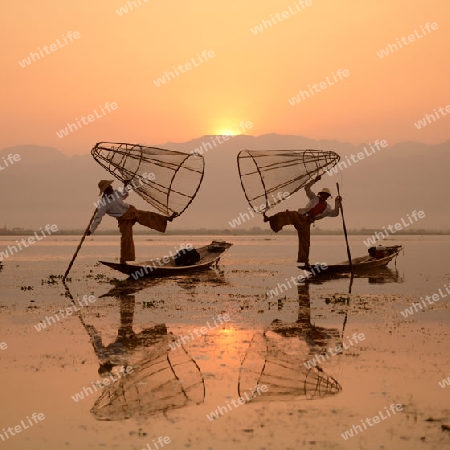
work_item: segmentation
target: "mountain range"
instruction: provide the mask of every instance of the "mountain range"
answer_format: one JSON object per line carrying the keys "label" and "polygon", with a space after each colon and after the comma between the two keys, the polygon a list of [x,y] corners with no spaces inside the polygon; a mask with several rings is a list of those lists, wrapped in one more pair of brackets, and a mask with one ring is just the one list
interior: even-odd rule
{"label": "mountain range", "polygon": [[[368,150],[363,158],[332,175],[325,174],[316,187],[329,187],[336,196],[336,180],[340,183],[347,227],[354,229],[363,228],[380,229],[394,224],[414,211],[424,211],[425,217],[410,227],[445,231],[450,228],[445,193],[449,191],[450,141],[435,145],[412,142],[403,142],[371,152],[369,143],[357,145],[335,141],[310,139],[300,136],[269,134],[255,137],[244,135],[235,136],[204,152],[206,169],[202,186],[191,206],[169,226],[179,229],[213,228],[232,229],[231,222],[243,213],[248,213],[249,206],[242,191],[236,161],[237,153],[243,149],[265,150],[278,149],[313,149],[333,150],[341,156],[341,162],[354,161],[359,151]],[[88,151],[85,155],[68,156],[54,148],[35,145],[22,145],[1,149],[0,156],[0,226],[37,229],[48,224],[57,224],[59,229],[84,228],[92,215],[98,192],[97,184],[100,179],[107,179],[111,176],[95,162]],[[188,152],[205,147],[204,143],[211,142],[211,136],[204,136],[191,141],[182,143],[168,143],[154,146]],[[305,192],[298,192],[275,210],[303,207],[307,200]],[[321,229],[336,229],[342,226],[340,218],[326,218],[315,225]],[[238,226],[247,229],[255,226],[266,227],[261,218],[255,213],[255,217]],[[139,208],[152,210],[150,206],[132,193],[128,201]],[[118,224],[111,218],[104,218],[101,229],[114,229]],[[20,154],[20,160],[5,167],[8,154]]]}

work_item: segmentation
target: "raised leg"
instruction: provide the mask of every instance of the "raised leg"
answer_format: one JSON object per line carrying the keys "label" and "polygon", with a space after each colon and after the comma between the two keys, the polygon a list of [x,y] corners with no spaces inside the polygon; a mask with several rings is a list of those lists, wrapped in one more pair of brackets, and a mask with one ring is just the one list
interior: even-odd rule
{"label": "raised leg", "polygon": [[136,210],[136,218],[138,223],[142,225],[160,232],[165,232],[167,226],[168,218],[164,216],[157,213],[139,210]]}

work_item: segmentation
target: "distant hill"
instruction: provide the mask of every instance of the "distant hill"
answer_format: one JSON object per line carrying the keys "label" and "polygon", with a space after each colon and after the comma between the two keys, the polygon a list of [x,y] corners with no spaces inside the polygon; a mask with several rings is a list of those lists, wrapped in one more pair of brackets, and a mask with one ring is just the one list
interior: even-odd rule
{"label": "distant hill", "polygon": [[[385,148],[332,176],[324,175],[317,187],[328,186],[334,193],[336,181],[340,181],[348,229],[376,229],[396,223],[414,210],[424,210],[426,217],[413,226],[421,229],[448,230],[450,221],[445,194],[449,191],[448,172],[450,165],[450,141],[432,146],[411,142],[406,142]],[[11,153],[21,155],[20,161],[0,171],[0,226],[36,229],[47,224],[57,224],[60,229],[81,229],[85,227],[93,211],[98,192],[97,185],[99,179],[111,177],[92,158],[89,154],[69,157],[53,148],[29,145],[6,148],[0,151],[0,163]],[[233,229],[229,223],[241,213],[248,212],[249,206],[242,191],[237,169],[236,158],[241,149],[289,149],[316,148],[335,151],[340,154],[343,161],[352,154],[356,155],[365,145],[356,146],[336,141],[314,140],[299,136],[290,136],[271,134],[256,137],[248,136],[237,136],[205,152],[206,169],[203,184],[195,200],[185,213],[168,226],[174,229]],[[189,152],[211,141],[211,137],[205,136],[185,143],[167,143],[161,147]],[[306,203],[306,195],[300,191],[287,202],[282,204],[281,209],[301,207]],[[340,218],[328,218],[318,222],[317,226],[324,230],[339,229]],[[265,226],[259,216],[239,226],[246,229]],[[139,208],[152,209],[136,195],[132,194],[129,201]],[[101,229],[113,229],[117,222],[107,217],[101,225]]]}

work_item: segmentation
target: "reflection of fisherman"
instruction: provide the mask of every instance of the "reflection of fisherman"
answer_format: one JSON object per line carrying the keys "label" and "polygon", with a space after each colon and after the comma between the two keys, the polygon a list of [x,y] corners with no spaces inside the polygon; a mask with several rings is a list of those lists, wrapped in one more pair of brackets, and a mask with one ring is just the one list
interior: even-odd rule
{"label": "reflection of fisherman", "polygon": [[319,176],[308,183],[305,187],[305,192],[310,200],[305,208],[301,208],[297,211],[291,211],[287,210],[276,214],[270,217],[264,215],[264,222],[269,221],[271,229],[275,232],[279,231],[286,225],[294,225],[298,233],[298,242],[299,242],[297,262],[303,263],[309,267],[310,231],[310,224],[325,217],[335,217],[339,215],[339,210],[342,198],[340,196],[336,197],[334,210],[327,202],[327,199],[332,196],[330,190],[326,188],[322,189],[317,195],[311,191],[311,186],[322,178]]}
{"label": "reflection of fisherman", "polygon": [[311,310],[309,290],[309,283],[298,285],[299,306],[297,322],[291,323],[285,323],[276,318],[264,332],[255,334],[240,366],[238,390],[240,394],[245,389],[258,384],[267,385],[268,391],[261,399],[291,400],[302,396],[310,400],[338,394],[342,389],[338,381],[322,369],[311,357],[323,352],[332,341],[339,338],[339,330],[334,328],[324,328],[313,324],[311,320]]}
{"label": "reflection of fisherman", "polygon": [[[167,338],[167,329],[165,324],[161,323],[144,330],[137,334],[133,331],[133,321],[135,302],[134,296],[129,296],[121,299],[120,309],[121,321],[115,341],[106,346],[103,344],[101,334],[91,325],[85,325],[100,364],[98,372],[102,375],[111,372],[112,368],[116,366],[129,366],[134,364],[129,364],[132,354],[138,350],[153,346]],[[164,343],[164,351],[167,351],[167,343]]]}
{"label": "reflection of fisherman", "polygon": [[[113,372],[119,383],[108,383],[90,411],[97,420],[122,420],[134,417],[143,417],[187,406],[194,403],[199,404],[204,401],[205,393],[204,380],[198,366],[184,348],[171,349],[169,345],[173,340],[173,334],[167,332],[166,325],[161,323],[135,334],[133,327],[133,320],[135,305],[135,295],[120,297],[120,325],[115,341],[108,345],[104,345],[100,333],[92,326],[82,323],[90,337],[100,363],[99,373],[105,378]],[[117,377],[117,373],[111,370],[116,366],[123,366],[130,375]]]}
{"label": "reflection of fisherman", "polygon": [[310,287],[309,283],[302,283],[297,285],[298,297],[298,313],[296,323],[283,323],[282,321],[275,319],[270,326],[271,330],[285,337],[297,337],[302,341],[306,342],[309,348],[309,355],[314,355],[321,352],[334,340],[339,340],[339,330],[336,328],[325,328],[315,324],[311,317]]}
{"label": "reflection of fisherman", "polygon": [[167,221],[172,221],[175,215],[168,217],[152,212],[138,210],[132,205],[124,203],[123,199],[128,198],[128,193],[125,188],[131,181],[125,181],[123,191],[115,190],[111,187],[113,180],[101,180],[98,185],[103,196],[99,202],[96,214],[87,234],[88,236],[94,233],[105,214],[118,219],[118,226],[121,233],[121,250],[120,263],[124,263],[135,260],[135,249],[133,237],[133,226],[136,222],[142,225],[161,232],[165,232],[167,225]]}

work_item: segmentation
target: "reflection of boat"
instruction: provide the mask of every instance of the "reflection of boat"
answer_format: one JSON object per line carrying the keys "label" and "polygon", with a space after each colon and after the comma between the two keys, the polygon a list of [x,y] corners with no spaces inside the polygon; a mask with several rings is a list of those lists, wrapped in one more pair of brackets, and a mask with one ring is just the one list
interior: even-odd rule
{"label": "reflection of boat", "polygon": [[[186,273],[177,275],[174,280],[179,287],[188,291],[192,291],[196,289],[198,285],[205,285],[205,284],[214,286],[228,284],[223,274],[219,269],[214,267],[212,270],[201,271],[193,274]],[[110,297],[121,298],[158,285],[167,281],[167,277],[161,278],[143,278],[138,280],[134,280],[131,278],[127,278],[123,280],[112,280],[112,282],[115,286],[107,292],[99,296],[98,298],[103,298]]]}
{"label": "reflection of boat", "polygon": [[[135,279],[146,277],[166,277],[184,273],[196,272],[207,269],[215,265],[219,262],[221,255],[233,245],[231,243],[214,241],[210,244],[196,249],[200,256],[200,260],[196,264],[185,266],[178,266],[176,265],[174,256],[160,258],[135,264],[124,264],[99,261],[103,264],[113,269],[131,276]],[[162,260],[169,260],[161,264],[156,262]]]}
{"label": "reflection of boat", "polygon": [[[379,257],[369,255],[352,259],[352,270],[356,273],[366,273],[384,267],[398,255],[403,248],[401,245],[391,246],[385,247],[386,255],[387,256]],[[333,265],[328,265],[326,270],[315,273],[315,276],[326,276],[333,273],[350,273],[350,266],[347,260]]]}
{"label": "reflection of boat", "polygon": [[[404,280],[397,270],[393,270],[385,266],[382,266],[369,269],[365,271],[358,271],[353,274],[353,278],[358,279],[367,278],[369,284],[398,283],[404,282]],[[323,271],[317,276],[312,276],[305,281],[311,284],[322,284],[328,281],[346,278],[350,279],[352,275],[348,272],[333,272],[327,273],[327,271]]]}

